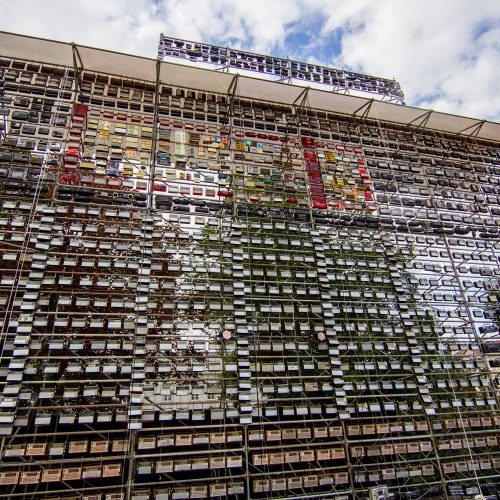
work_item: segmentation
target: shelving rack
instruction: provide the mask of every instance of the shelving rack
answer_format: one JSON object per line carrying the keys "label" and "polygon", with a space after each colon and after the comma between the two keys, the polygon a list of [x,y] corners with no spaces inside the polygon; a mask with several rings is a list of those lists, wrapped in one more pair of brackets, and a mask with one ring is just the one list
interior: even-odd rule
{"label": "shelving rack", "polygon": [[285,498],[365,499],[379,486],[398,498],[470,498],[479,493],[499,498],[498,311],[500,182],[499,125],[346,96],[330,96],[337,106],[319,107],[320,92],[294,88],[293,98],[276,83],[264,82],[265,96],[251,94],[253,80],[66,44],[1,33],[0,38],[0,111],[3,122],[0,144],[1,234],[0,303],[3,313],[0,371],[0,491],[8,498],[88,499]]}

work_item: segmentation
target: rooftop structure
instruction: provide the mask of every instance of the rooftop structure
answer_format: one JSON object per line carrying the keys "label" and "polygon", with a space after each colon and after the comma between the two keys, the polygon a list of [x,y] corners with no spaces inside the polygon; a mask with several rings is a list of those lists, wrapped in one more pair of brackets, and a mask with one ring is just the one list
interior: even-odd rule
{"label": "rooftop structure", "polygon": [[267,55],[253,53],[232,48],[206,44],[169,37],[161,34],[158,50],[158,57],[163,60],[168,58],[186,60],[189,64],[200,63],[208,66],[212,65],[223,71],[249,72],[276,81],[290,83],[306,83],[329,89],[335,92],[346,94],[353,92],[375,96],[382,100],[404,104],[404,95],[398,82],[384,78],[363,74],[342,69],[326,67],[321,65],[301,62]]}

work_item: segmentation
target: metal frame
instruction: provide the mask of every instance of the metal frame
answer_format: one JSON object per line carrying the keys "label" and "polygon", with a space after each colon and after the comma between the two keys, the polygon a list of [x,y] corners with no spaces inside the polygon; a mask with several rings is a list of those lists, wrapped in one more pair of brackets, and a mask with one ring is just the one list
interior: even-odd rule
{"label": "metal frame", "polygon": [[[4,185],[2,219],[9,219],[2,243],[0,294],[11,289],[11,276],[21,301],[13,301],[13,321],[4,327],[1,389],[17,384],[39,397],[41,391],[55,392],[32,402],[28,410],[18,404],[15,432],[2,436],[3,471],[121,465],[120,474],[106,482],[94,479],[0,486],[12,498],[43,498],[78,493],[136,498],[143,488],[151,498],[167,488],[169,495],[194,488],[241,483],[242,492],[233,498],[365,498],[371,487],[388,483],[391,492],[418,490],[449,499],[451,484],[482,487],[497,480],[499,457],[494,445],[480,443],[496,435],[498,425],[498,376],[486,364],[493,359],[481,346],[489,341],[478,336],[473,324],[490,324],[489,318],[475,319],[462,276],[486,281],[494,263],[476,259],[484,277],[470,269],[472,257],[454,257],[460,248],[446,233],[423,233],[430,241],[418,242],[414,233],[363,225],[381,220],[378,213],[313,210],[309,204],[310,222],[290,219],[298,210],[282,211],[278,202],[258,201],[262,214],[241,215],[237,207],[255,204],[235,198],[231,211],[221,198],[220,212],[193,212],[197,199],[192,191],[179,197],[192,203],[188,217],[180,204],[161,209],[157,200],[177,198],[153,189],[158,184],[196,186],[187,179],[154,180],[162,168],[156,155],[167,134],[175,146],[177,129],[192,135],[177,140],[187,150],[198,126],[205,128],[195,144],[201,148],[203,134],[214,139],[223,129],[232,140],[225,149],[215,151],[221,169],[220,151],[234,160],[236,140],[261,132],[266,137],[253,139],[270,147],[283,144],[268,136],[294,139],[303,154],[300,139],[307,134],[330,134],[328,139],[317,138],[315,148],[323,174],[340,165],[346,173],[350,163],[342,159],[332,165],[320,158],[330,144],[344,147],[340,155],[367,161],[369,148],[388,156],[392,145],[413,146],[427,140],[457,141],[481,156],[494,155],[494,145],[479,138],[480,122],[468,137],[430,134],[431,111],[414,119],[405,130],[413,139],[391,139],[391,123],[374,122],[370,114],[378,104],[372,99],[347,116],[318,110],[311,103],[315,91],[307,88],[297,94],[289,108],[249,98],[242,91],[242,76],[235,75],[220,95],[171,86],[162,81],[162,63],[156,62],[156,81],[119,81],[116,76],[81,68],[75,54],[75,76],[81,80],[72,97],[73,112],[77,103],[89,106],[81,128],[68,122],[76,117],[70,111],[57,167],[62,174],[68,144],[100,145],[93,139],[93,119],[102,122],[95,130],[135,127],[132,117],[141,118],[140,126],[153,128],[143,165],[149,166],[145,207],[63,198],[71,190],[82,192],[83,186],[40,177],[39,186],[58,185],[54,196],[44,201]],[[320,459],[257,466],[254,456],[333,448],[344,452],[344,458]],[[68,454],[70,441],[126,441],[116,454]],[[4,455],[17,449],[12,446],[66,441],[66,456],[26,454],[19,458]],[[426,441],[433,444],[430,452],[404,448],[368,456],[368,446]],[[18,71],[12,97],[22,93],[21,71],[30,74],[31,87],[39,73],[28,68],[32,61],[9,59],[8,71]],[[202,165],[204,159],[198,150],[188,162],[180,152],[175,159],[178,172],[216,172]],[[22,260],[24,272],[15,277],[10,255],[20,255],[19,241],[11,238],[24,234],[32,260]],[[496,459],[495,466],[478,472],[474,469],[445,473],[444,465]],[[207,464],[206,472],[140,473],[136,467],[177,467]],[[480,258],[497,255],[498,247],[477,245],[483,240],[472,233],[462,238]],[[93,422],[56,423],[63,414],[93,408]],[[249,157],[231,162],[253,177],[265,164]],[[283,490],[255,493],[256,480],[274,481]],[[411,298],[416,292],[460,295],[449,303],[436,297]],[[432,187],[429,208],[435,215],[447,211],[435,205],[442,193]],[[377,137],[378,146],[359,143],[361,153],[347,152],[355,140]],[[396,166],[364,165],[372,177],[377,171],[397,174]],[[36,293],[47,324],[27,308]],[[440,445],[459,439],[461,449],[448,456]],[[140,103],[140,111],[128,108],[126,122],[117,102]],[[208,456],[229,458],[242,465],[221,467]],[[37,415],[53,412],[51,426],[34,423]],[[171,394],[169,401],[160,391],[188,387],[188,394]],[[104,282],[111,279],[136,284],[127,290]],[[214,389],[220,383],[218,400],[209,399],[204,384]],[[117,191],[121,188],[92,186],[96,195]],[[277,125],[295,123],[296,133],[279,132]],[[200,445],[181,444],[182,436],[197,436]],[[82,246],[58,247],[60,235]],[[55,378],[44,370],[55,364],[64,376]],[[329,478],[340,483],[323,487],[307,486]],[[97,415],[120,414],[111,424],[97,419]],[[78,398],[56,392],[65,388],[79,390]],[[230,340],[221,341],[221,328],[231,327]],[[15,106],[8,104],[9,139]],[[328,437],[306,437],[331,426]],[[423,220],[423,216],[395,215],[392,219]],[[27,359],[22,373],[10,360]],[[411,277],[429,278],[423,285],[411,285]],[[155,448],[142,447],[143,438],[154,438]],[[195,116],[196,104],[203,104],[203,120]],[[41,380],[34,378],[32,361],[38,363]],[[105,366],[128,368],[129,371],[105,372]],[[281,440],[268,437],[267,431],[281,431]],[[259,118],[265,110],[274,113],[272,121]],[[28,203],[35,208],[32,218],[24,216]],[[281,162],[284,148],[269,155]],[[434,475],[424,475],[423,465],[433,466]],[[13,162],[9,169],[35,170]],[[97,320],[120,320],[120,328]],[[67,367],[78,363],[80,370],[73,376]],[[410,264],[438,266],[439,270],[413,267]],[[115,388],[112,401],[101,390]],[[421,171],[426,182],[439,176]],[[89,306],[75,302],[83,296],[89,297]],[[429,252],[441,249],[447,253],[434,258]],[[173,286],[171,288],[149,288],[150,283]],[[28,355],[20,351],[28,335]],[[120,313],[111,299],[123,300]],[[135,197],[138,177],[128,192]],[[449,338],[447,328],[462,329]],[[239,190],[246,195],[264,187]],[[438,158],[422,151],[420,159]],[[228,443],[231,431],[240,440]],[[112,181],[113,175],[92,173]],[[163,448],[157,439],[173,442]],[[442,283],[452,277],[459,285]],[[476,216],[486,223],[489,213]],[[169,366],[168,377],[158,366]],[[453,196],[466,195],[466,186]],[[326,340],[317,340],[318,327]],[[100,365],[99,376],[89,369]],[[10,402],[3,392],[0,404]],[[2,150],[18,150],[2,143]],[[79,280],[91,276],[92,285]]]}

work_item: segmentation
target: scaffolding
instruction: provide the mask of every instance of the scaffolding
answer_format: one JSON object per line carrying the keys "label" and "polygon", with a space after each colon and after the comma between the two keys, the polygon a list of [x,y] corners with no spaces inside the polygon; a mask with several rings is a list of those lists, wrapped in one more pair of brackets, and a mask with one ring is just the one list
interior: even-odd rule
{"label": "scaffolding", "polygon": [[[2,34],[3,54],[0,58],[0,165],[1,213],[0,305],[2,312],[0,375],[0,492],[10,498],[129,500],[205,498],[330,498],[349,500],[372,498],[377,489],[384,498],[499,498],[498,313],[500,182],[499,141],[490,139],[496,124],[451,117],[445,125],[441,116],[369,100],[349,113],[317,107],[318,91],[300,88],[288,102],[250,95],[245,77],[231,76],[225,92],[189,86],[181,68],[147,60],[149,79],[116,72],[127,56],[71,45],[67,64],[55,60],[58,44],[27,56],[33,40]],[[381,112],[406,113],[407,121],[380,118]],[[352,102],[353,96],[335,96],[336,102]]]}

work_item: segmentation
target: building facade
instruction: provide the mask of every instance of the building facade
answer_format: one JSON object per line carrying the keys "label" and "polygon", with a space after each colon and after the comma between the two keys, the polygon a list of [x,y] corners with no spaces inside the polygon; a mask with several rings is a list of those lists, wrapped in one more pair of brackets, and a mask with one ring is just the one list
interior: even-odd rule
{"label": "building facade", "polygon": [[497,341],[499,324],[500,125],[378,101],[16,35],[0,33],[0,170],[1,210],[0,306],[2,313],[0,376],[0,492],[5,498],[96,499],[279,498],[300,499],[433,498],[499,498],[500,474]]}

